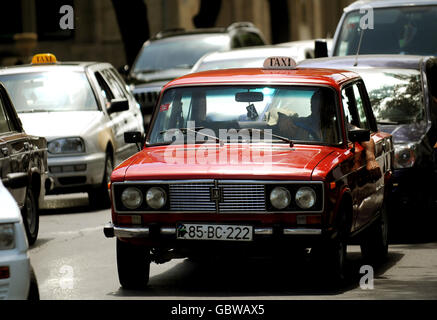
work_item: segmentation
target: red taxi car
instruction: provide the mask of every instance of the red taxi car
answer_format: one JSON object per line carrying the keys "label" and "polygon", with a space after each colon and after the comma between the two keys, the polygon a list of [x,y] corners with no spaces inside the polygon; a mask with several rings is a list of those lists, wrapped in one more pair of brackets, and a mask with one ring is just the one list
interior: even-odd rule
{"label": "red taxi car", "polygon": [[162,263],[174,258],[222,255],[231,259],[233,255],[254,255],[278,253],[285,256],[297,249],[310,251],[320,262],[320,272],[339,280],[343,278],[348,242],[357,235],[364,256],[373,261],[383,260],[388,251],[385,199],[389,192],[393,157],[393,147],[391,135],[378,131],[363,81],[356,73],[340,70],[296,68],[294,61],[285,57],[273,57],[266,60],[262,68],[207,71],[188,75],[172,81],[163,88],[146,137],[134,132],[125,134],[126,142],[141,143],[145,147],[114,170],[111,177],[112,222],[103,228],[106,237],[116,237],[118,274],[121,285],[126,288],[144,287],[149,281],[150,262]]}

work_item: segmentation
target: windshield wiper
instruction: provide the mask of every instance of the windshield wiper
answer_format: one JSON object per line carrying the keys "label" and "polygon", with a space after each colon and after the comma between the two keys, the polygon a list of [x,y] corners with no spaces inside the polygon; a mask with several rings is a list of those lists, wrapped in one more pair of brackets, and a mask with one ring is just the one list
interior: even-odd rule
{"label": "windshield wiper", "polygon": [[184,134],[187,134],[187,132],[190,132],[199,134],[205,137],[211,138],[221,145],[223,145],[223,143],[218,137],[209,135],[198,131],[204,129],[204,127],[194,127],[192,128],[174,128],[161,131],[160,132],[161,135],[166,133],[170,131],[175,131],[179,130],[180,131]]}
{"label": "windshield wiper", "polygon": [[[294,146],[294,142],[290,139],[286,137],[280,136],[273,133],[271,133],[271,136],[278,139],[283,141],[289,143],[290,147],[292,148]],[[263,129],[249,128],[245,130],[247,130],[251,133],[253,133],[253,131],[259,131],[257,132],[266,131]]]}

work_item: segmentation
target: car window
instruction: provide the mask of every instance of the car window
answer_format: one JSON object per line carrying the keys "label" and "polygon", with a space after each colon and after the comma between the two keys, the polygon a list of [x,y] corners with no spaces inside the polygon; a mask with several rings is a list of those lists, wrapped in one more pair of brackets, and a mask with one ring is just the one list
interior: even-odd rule
{"label": "car window", "polygon": [[339,143],[336,96],[333,90],[328,88],[293,86],[222,86],[175,88],[166,91],[158,107],[158,114],[153,126],[150,143],[166,143],[171,138],[166,136],[167,132],[173,133],[174,129],[185,128],[192,125],[210,130],[218,138],[221,130],[240,130],[245,129],[272,130],[272,133],[298,141],[305,141],[310,143],[335,144]]}
{"label": "car window", "polygon": [[354,90],[352,86],[349,86],[342,90],[342,96],[343,108],[345,117],[345,121],[347,125],[347,128],[353,126],[360,128],[362,128],[357,108],[357,104],[355,98]]}
{"label": "car window", "polygon": [[37,72],[33,72],[1,75],[0,79],[4,84],[18,113],[64,111],[92,111],[97,110],[97,103],[88,79],[84,72],[60,70],[61,71]]}
{"label": "car window", "polygon": [[5,133],[11,131],[9,124],[8,119],[4,105],[2,99],[0,99],[0,134]]}
{"label": "car window", "polygon": [[354,95],[360,123],[360,127],[364,129],[369,129],[369,122],[366,115],[364,103],[362,95],[357,83],[352,86],[354,91]]}
{"label": "car window", "polygon": [[241,42],[244,47],[252,46],[256,46],[263,45],[264,43],[260,36],[252,32],[242,32],[240,36]]}
{"label": "car window", "polygon": [[198,59],[207,53],[216,51],[220,51],[229,49],[230,44],[229,36],[220,34],[210,34],[205,36],[175,37],[151,42],[142,48],[133,67],[133,73],[150,73],[162,70],[171,69],[191,69]]}
{"label": "car window", "polygon": [[360,26],[363,15],[359,10],[348,13],[343,21],[337,43],[334,49],[334,56],[355,55],[360,47],[359,54],[400,54],[423,55],[435,55],[437,52],[437,38],[428,36],[437,29],[437,5],[431,5],[429,6],[411,6],[374,9],[373,26],[362,30]]}
{"label": "car window", "polygon": [[110,69],[106,69],[102,71],[102,73],[107,81],[115,98],[120,99],[126,99],[126,97],[122,87],[121,86],[119,82],[111,71]]}
{"label": "car window", "polygon": [[103,96],[106,108],[108,108],[111,100],[114,99],[114,95],[110,88],[108,84],[100,73],[98,71],[94,73],[98,83],[100,91],[100,94]]}

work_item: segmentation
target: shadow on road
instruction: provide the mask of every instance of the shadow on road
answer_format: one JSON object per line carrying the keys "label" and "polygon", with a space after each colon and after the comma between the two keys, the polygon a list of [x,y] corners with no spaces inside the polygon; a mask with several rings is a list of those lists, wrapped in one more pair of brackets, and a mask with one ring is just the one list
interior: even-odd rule
{"label": "shadow on road", "polygon": [[76,194],[56,195],[46,196],[44,206],[40,211],[40,215],[46,215],[69,214],[86,213],[90,212],[91,213],[95,211],[99,211],[102,209],[96,209],[89,205],[88,196],[86,193],[74,193]]}
{"label": "shadow on road", "polygon": [[[224,260],[217,260],[201,262],[196,262],[186,259],[172,268],[158,275],[151,277],[148,288],[142,291],[120,289],[110,295],[122,297],[164,297],[168,296],[201,297],[213,298],[218,297],[250,297],[287,296],[291,298],[295,296],[308,296],[314,298],[318,296],[330,296],[334,297],[348,291],[356,289],[362,276],[359,271],[364,263],[359,252],[351,252],[348,257],[347,280],[340,286],[330,284],[319,277],[317,273],[324,266],[317,266],[309,259],[305,259],[284,261],[272,259],[244,259],[232,261]],[[389,254],[387,262],[379,267],[375,267],[375,279],[379,278],[402,258],[402,254],[394,252]]]}

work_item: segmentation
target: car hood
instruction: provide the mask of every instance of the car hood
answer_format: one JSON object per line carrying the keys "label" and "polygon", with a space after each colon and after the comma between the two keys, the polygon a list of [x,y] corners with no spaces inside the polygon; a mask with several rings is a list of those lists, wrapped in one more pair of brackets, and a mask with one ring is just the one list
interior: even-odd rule
{"label": "car hood", "polygon": [[5,188],[0,179],[0,201],[1,205],[0,216],[0,223],[16,223],[22,220],[20,211],[14,199],[7,189]]}
{"label": "car hood", "polygon": [[[332,152],[332,148],[320,146],[297,146],[290,148],[287,144],[281,145],[243,145],[226,145],[222,147],[212,145],[203,147],[208,149],[204,154],[200,146],[186,145],[188,146],[147,147],[120,165],[112,174],[112,181],[137,180],[145,180],[202,179],[264,179],[284,180],[288,179],[311,180],[314,168],[327,156]],[[227,156],[228,161],[222,161],[219,159],[226,159]]]}
{"label": "car hood", "polygon": [[163,85],[167,82],[174,79],[184,75],[190,72],[190,69],[186,69],[176,68],[177,69],[172,69],[162,70],[150,73],[140,73],[133,75],[134,81],[134,85],[139,85],[142,83],[163,82],[162,86]]}
{"label": "car hood", "polygon": [[386,132],[391,134],[393,138],[393,143],[398,144],[414,142],[419,142],[426,133],[427,129],[427,126],[425,122],[418,122],[418,123],[395,125],[385,125],[379,124],[378,126],[380,131]]}
{"label": "car hood", "polygon": [[22,122],[24,128],[27,134],[45,137],[58,137],[81,136],[94,124],[100,120],[103,115],[102,111],[67,111],[65,112],[46,112],[24,113],[19,113],[19,116]]}

